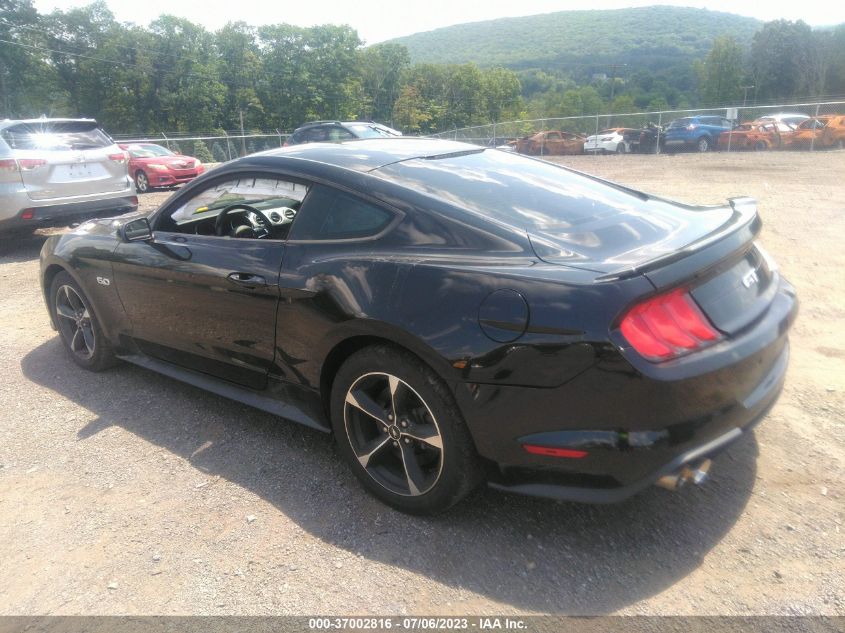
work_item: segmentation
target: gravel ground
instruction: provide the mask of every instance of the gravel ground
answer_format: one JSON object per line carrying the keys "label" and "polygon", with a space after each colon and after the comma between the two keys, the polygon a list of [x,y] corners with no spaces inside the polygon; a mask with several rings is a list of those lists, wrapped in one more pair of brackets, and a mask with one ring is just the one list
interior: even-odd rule
{"label": "gravel ground", "polygon": [[[845,539],[843,533],[845,434],[845,295],[842,272],[845,267],[845,152],[711,155],[572,157],[562,163],[659,194],[694,202],[717,202],[743,193],[757,197],[765,224],[763,240],[799,293],[803,308],[792,334],[793,356],[783,397],[762,426],[718,459],[708,486],[674,493],[654,488],[620,505],[605,507],[553,503],[483,491],[446,515],[431,519],[411,518],[389,510],[365,494],[340,462],[327,436],[128,365],[98,375],[80,371],[67,359],[50,325],[37,287],[38,253],[44,236],[0,241],[0,558],[0,614],[468,614],[553,612],[575,614],[845,614]],[[145,208],[157,205],[170,193],[158,192],[141,197]]]}

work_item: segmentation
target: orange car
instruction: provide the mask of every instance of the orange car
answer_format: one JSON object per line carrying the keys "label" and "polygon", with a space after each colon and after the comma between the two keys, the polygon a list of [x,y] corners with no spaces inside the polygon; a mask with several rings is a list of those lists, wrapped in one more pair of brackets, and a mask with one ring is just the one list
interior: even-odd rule
{"label": "orange car", "polygon": [[530,135],[510,143],[518,153],[532,155],[560,155],[579,154],[583,153],[583,149],[585,137],[577,134],[552,130]]}
{"label": "orange car", "polygon": [[723,132],[718,137],[718,148],[735,150],[750,149],[761,151],[784,147],[795,132],[795,128],[785,123],[769,120],[755,120],[755,121],[743,123],[732,130]]}
{"label": "orange car", "polygon": [[790,140],[789,146],[797,149],[820,148],[826,148],[835,147],[841,149],[845,148],[845,115],[836,114],[814,117],[800,124]]}

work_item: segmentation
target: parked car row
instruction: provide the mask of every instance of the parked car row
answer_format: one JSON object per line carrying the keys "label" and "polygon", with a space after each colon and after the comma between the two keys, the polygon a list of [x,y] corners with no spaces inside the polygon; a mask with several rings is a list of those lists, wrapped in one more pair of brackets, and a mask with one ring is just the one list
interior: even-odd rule
{"label": "parked car row", "polygon": [[641,129],[620,127],[608,128],[589,136],[557,130],[542,131],[498,145],[502,148],[529,155],[612,154],[690,151],[705,152],[715,150],[770,149],[845,148],[845,115],[835,114],[813,117],[797,113],[779,113],[761,117],[752,121],[738,124],[722,116],[702,115],[678,118],[664,128],[651,122]]}
{"label": "parked car row", "polygon": [[719,149],[745,149],[762,151],[776,149],[807,149],[811,147],[820,149],[831,148],[845,149],[845,115],[833,114],[816,117],[803,116],[803,120],[793,123],[775,120],[766,117],[740,125],[719,135]]}

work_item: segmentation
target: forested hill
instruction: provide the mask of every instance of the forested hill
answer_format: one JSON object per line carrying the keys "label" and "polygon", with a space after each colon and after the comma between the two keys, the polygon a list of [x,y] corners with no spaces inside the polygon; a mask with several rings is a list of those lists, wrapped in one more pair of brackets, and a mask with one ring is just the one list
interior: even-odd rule
{"label": "forested hill", "polygon": [[664,6],[614,10],[576,10],[455,25],[391,40],[406,46],[414,63],[457,63],[474,62],[480,66],[502,66],[514,69],[536,68],[562,70],[567,64],[593,66],[601,73],[600,65],[625,63],[653,69],[667,63],[675,64],[706,56],[716,36],[731,35],[743,46],[750,43],[752,36],[762,23],[756,19],[702,9]]}

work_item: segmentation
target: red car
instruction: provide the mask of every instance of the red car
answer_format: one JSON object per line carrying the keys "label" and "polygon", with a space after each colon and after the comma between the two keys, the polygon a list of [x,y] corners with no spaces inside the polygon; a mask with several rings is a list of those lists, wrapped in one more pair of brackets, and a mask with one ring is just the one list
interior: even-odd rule
{"label": "red car", "polygon": [[166,148],[156,144],[148,143],[119,144],[122,149],[129,151],[129,172],[134,179],[136,187],[138,193],[145,193],[156,187],[166,187],[188,182],[205,171],[201,161],[193,157],[176,154]]}

